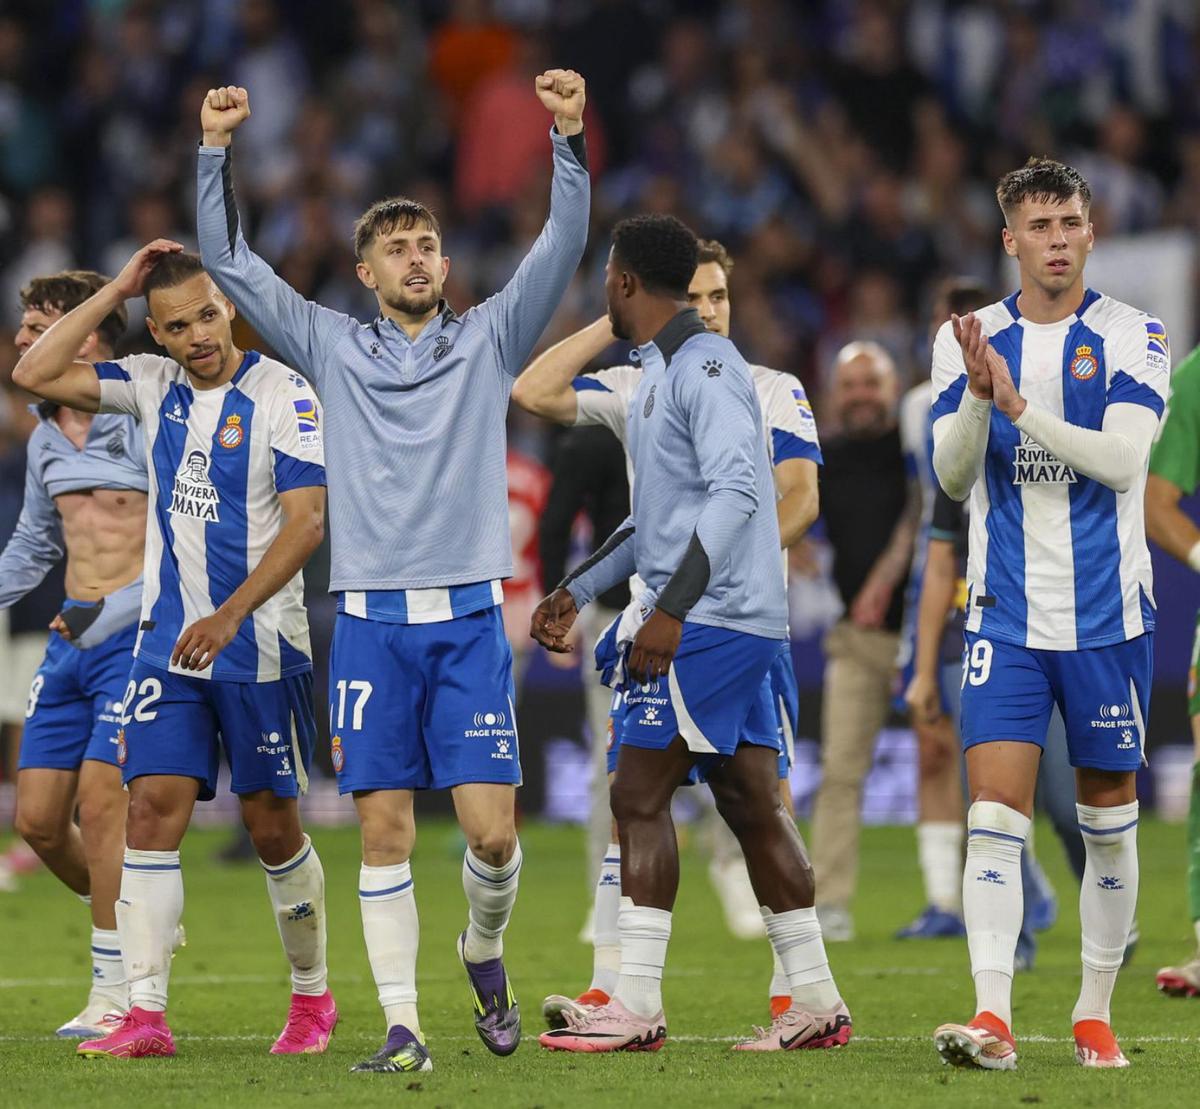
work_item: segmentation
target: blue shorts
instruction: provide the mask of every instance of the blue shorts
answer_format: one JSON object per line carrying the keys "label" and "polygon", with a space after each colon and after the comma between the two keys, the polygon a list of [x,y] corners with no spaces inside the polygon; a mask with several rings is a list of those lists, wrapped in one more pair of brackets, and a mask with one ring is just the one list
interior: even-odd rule
{"label": "blue shorts", "polygon": [[125,783],[143,775],[176,775],[200,780],[199,801],[214,798],[222,747],[231,770],[231,792],[238,795],[268,790],[280,797],[295,797],[307,789],[307,775],[316,735],[311,671],[270,682],[250,683],[230,682],[177,674],[135,659],[124,700],[118,755]]}
{"label": "blue shorts", "polygon": [[630,685],[625,692],[626,711],[619,742],[649,749],[665,749],[678,734],[702,766],[732,755],[743,742],[779,750],[779,731],[769,678],[770,667],[779,654],[779,641],[717,627],[685,622],[679,646],[667,676],[644,685]]}
{"label": "blue shorts", "polygon": [[795,742],[799,721],[799,690],[792,658],[790,642],[785,641],[780,644],[779,652],[772,664],[768,675],[779,734],[780,749],[779,764],[779,779],[787,779],[794,761],[795,753]]}
{"label": "blue shorts", "polygon": [[962,678],[961,732],[965,748],[991,741],[1009,740],[1036,743],[1043,748],[1052,707],[1057,703],[1065,724],[1070,765],[1116,771],[1135,771],[1144,761],[1143,749],[1149,710],[1153,660],[1153,634],[1149,633],[1109,646],[1071,651],[1033,649],[987,639],[967,631]]}
{"label": "blue shorts", "polygon": [[[780,779],[787,779],[794,759],[794,742],[799,712],[799,694],[789,643],[785,640],[780,646],[745,721],[739,742],[778,747],[778,771]],[[630,711],[625,685],[621,685],[614,693],[609,715],[606,759],[607,773],[615,773],[626,718]],[[616,658],[615,634],[617,621],[613,621],[609,633],[602,637],[596,648],[597,668],[610,675]],[[686,784],[696,784],[704,781],[704,772],[698,767],[694,767]],[[763,742],[768,733],[775,737],[770,743]]]}
{"label": "blue shorts", "polygon": [[500,606],[447,620],[424,624],[395,624],[338,613],[334,630],[330,667],[330,698],[332,759],[341,794],[380,789],[443,789],[466,783],[521,784],[511,652],[504,630]]}
{"label": "blue shorts", "polygon": [[31,684],[18,769],[46,768],[76,771],[85,759],[117,765],[121,708],[133,660],[132,652],[138,630],[136,621],[86,651],[70,644],[55,633],[51,634],[44,659]]}

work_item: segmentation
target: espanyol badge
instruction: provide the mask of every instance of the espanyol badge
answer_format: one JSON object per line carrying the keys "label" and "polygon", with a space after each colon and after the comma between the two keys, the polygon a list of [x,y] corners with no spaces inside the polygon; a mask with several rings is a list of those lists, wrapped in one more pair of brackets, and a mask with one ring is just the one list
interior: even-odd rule
{"label": "espanyol badge", "polygon": [[244,436],[244,432],[241,426],[241,417],[236,414],[231,414],[227,417],[225,425],[218,432],[218,441],[223,448],[234,449],[242,443]]}
{"label": "espanyol badge", "polygon": [[1081,345],[1076,348],[1074,357],[1069,366],[1071,375],[1078,380],[1085,381],[1090,380],[1096,373],[1098,369],[1098,361],[1094,355],[1091,346]]}

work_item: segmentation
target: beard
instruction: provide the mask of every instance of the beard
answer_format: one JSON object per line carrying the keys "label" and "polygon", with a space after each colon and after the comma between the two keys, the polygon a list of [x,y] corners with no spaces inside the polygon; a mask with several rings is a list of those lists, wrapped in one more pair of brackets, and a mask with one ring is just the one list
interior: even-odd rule
{"label": "beard", "polygon": [[441,298],[442,290],[440,286],[436,286],[431,283],[420,290],[410,290],[404,286],[389,295],[380,295],[388,307],[411,316],[420,316],[428,312],[438,304]]}
{"label": "beard", "polygon": [[625,341],[630,341],[632,337],[629,330],[611,305],[608,306],[608,318],[614,335],[618,340]]}

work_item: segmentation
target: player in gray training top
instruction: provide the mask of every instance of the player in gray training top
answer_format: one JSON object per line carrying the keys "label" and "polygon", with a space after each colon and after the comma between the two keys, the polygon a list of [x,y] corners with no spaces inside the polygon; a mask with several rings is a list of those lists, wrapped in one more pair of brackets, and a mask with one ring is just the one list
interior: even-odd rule
{"label": "player in gray training top", "polygon": [[467,844],[462,876],[471,912],[458,946],[473,994],[476,1029],[491,1052],[507,1056],[520,1040],[520,1014],[502,965],[502,936],[515,899],[521,856],[514,824],[515,787],[520,778],[510,655],[500,615],[501,580],[513,573],[507,504],[505,418],[512,386],[578,266],[587,238],[590,190],[583,132],[584,80],[571,70],[551,70],[535,78],[536,95],[554,117],[550,213],[541,234],[505,289],[459,317],[440,296],[449,265],[434,214],[416,201],[397,197],[374,204],[356,225],[357,275],[378,299],[380,314],[369,326],[303,299],[245,244],[234,199],[229,148],[233,131],[251,112],[245,88],[210,89],[200,114],[204,136],[198,160],[198,231],[202,255],[212,277],[263,337],[315,384],[324,406],[332,545],[331,589],[339,593],[330,675],[332,756],[341,792],[353,792],[364,840],[360,892],[365,940],[389,1032],[383,1049],[355,1069],[405,1071],[431,1067],[417,1018],[415,982],[418,929],[409,859],[414,838],[413,789],[450,788]]}
{"label": "player in gray training top", "polygon": [[813,902],[812,873],[777,788],[778,730],[766,676],[787,632],[787,602],[779,561],[780,533],[774,508],[775,490],[753,378],[739,351],[727,338],[708,332],[686,297],[699,252],[693,233],[672,216],[640,216],[617,225],[606,273],[606,291],[614,335],[638,342],[643,375],[629,409],[629,452],[634,465],[633,512],[604,545],[534,610],[531,632],[548,650],[570,650],[564,639],[582,605],[636,570],[645,583],[640,615],[616,630],[626,677],[620,687],[627,705],[611,799],[621,843],[621,974],[610,1004],[580,1012],[564,1010],[568,1027],[542,1034],[543,1046],[574,1051],[657,1050],[667,1038],[660,985],[680,870],[669,801],[677,786],[695,770],[710,783],[719,811],[742,846],[754,892],[763,908],[767,933],[789,979],[793,1005],[741,1049],[758,1051],[843,1045],[851,1035],[850,1017],[829,970]]}

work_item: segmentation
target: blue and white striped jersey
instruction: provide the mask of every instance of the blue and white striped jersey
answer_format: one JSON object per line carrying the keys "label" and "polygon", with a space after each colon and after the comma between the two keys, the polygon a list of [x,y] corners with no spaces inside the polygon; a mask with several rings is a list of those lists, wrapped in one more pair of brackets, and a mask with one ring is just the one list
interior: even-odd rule
{"label": "blue and white striped jersey", "polygon": [[190,676],[245,683],[272,681],[311,670],[311,648],[300,573],[249,617],[210,668],[198,672],[170,667],[170,655],[183,629],[213,612],[248,578],[280,531],[283,516],[278,494],[292,489],[325,485],[320,411],[314,393],[304,378],[283,364],[250,351],[229,383],[213,389],[195,389],[181,366],[167,357],[145,354],[95,364],[100,383],[101,411],[126,413],[140,420],[149,461],[149,498],[141,624],[134,654],[147,663]]}
{"label": "blue and white striped jersey", "polygon": [[445,306],[413,340],[392,320],[381,316],[368,325],[304,299],[247,246],[242,234],[232,184],[230,150],[201,146],[198,159],[198,237],[207,271],[259,334],[313,382],[324,404],[328,434],[332,563],[330,589],[341,593],[340,612],[395,623],[438,622],[501,603],[500,579],[513,575],[507,492],[505,420],[514,377],[520,372],[568,286],[582,256],[588,231],[590,190],[583,135],[564,137],[552,131],[553,171],[549,216],[542,232],[508,284],[497,294],[460,315]]}
{"label": "blue and white striped jersey", "polygon": [[570,581],[569,588],[581,605],[634,569],[647,585],[641,603],[654,606],[685,560],[694,563],[698,547],[707,570],[702,592],[687,609],[686,620],[770,638],[787,637],[786,588],[779,570],[779,528],[774,510],[775,488],[762,416],[750,370],[731,340],[706,331],[693,309],[677,315],[654,340],[639,348],[643,372],[628,406],[628,448],[636,478],[631,519]]}
{"label": "blue and white striped jersey", "polygon": [[65,553],[61,518],[53,500],[59,495],[91,489],[147,491],[148,482],[143,440],[134,420],[124,415],[95,415],[83,448],[78,450],[57,425],[53,415],[55,406],[47,402],[30,408],[40,417],[28,444],[24,498],[17,526],[0,556],[0,610],[8,607],[34,589]]}
{"label": "blue and white striped jersey", "polygon": [[[761,409],[769,456],[772,466],[791,458],[805,458],[821,464],[822,459],[813,411],[802,384],[793,376],[760,365],[749,365]],[[627,448],[627,433],[631,404],[642,377],[642,370],[632,365],[621,365],[578,376],[573,381],[577,404],[576,425],[600,425],[608,427]],[[633,484],[632,466],[630,462],[629,474],[631,489]]]}
{"label": "blue and white striped jersey", "polygon": [[[992,408],[982,472],[970,493],[967,630],[1005,642],[1039,649],[1072,650],[1102,646],[1134,638],[1154,628],[1151,562],[1145,539],[1143,504],[1146,464],[1134,486],[1123,494],[1072,470]],[[1100,430],[1108,407],[1124,404],[1142,405],[1161,417],[1169,382],[1169,352],[1164,325],[1146,313],[1088,289],[1077,312],[1054,324],[1035,324],[1019,315],[1017,293],[977,312],[994,348],[1005,358],[1016,386],[1027,401],[1076,426]],[[934,424],[957,411],[967,380],[962,354],[948,321],[938,332],[933,353]]]}
{"label": "blue and white striped jersey", "polygon": [[[761,410],[769,460],[772,467],[792,458],[808,459],[819,465],[823,463],[813,410],[802,384],[794,376],[752,363],[749,368]],[[627,441],[633,401],[642,377],[642,369],[624,364],[577,376],[573,381],[577,404],[576,425],[602,425],[613,431],[625,449],[630,490],[634,488],[633,464]],[[634,598],[639,595],[644,584],[635,576],[629,584]],[[782,556],[785,583],[787,579],[787,556],[785,551]]]}

